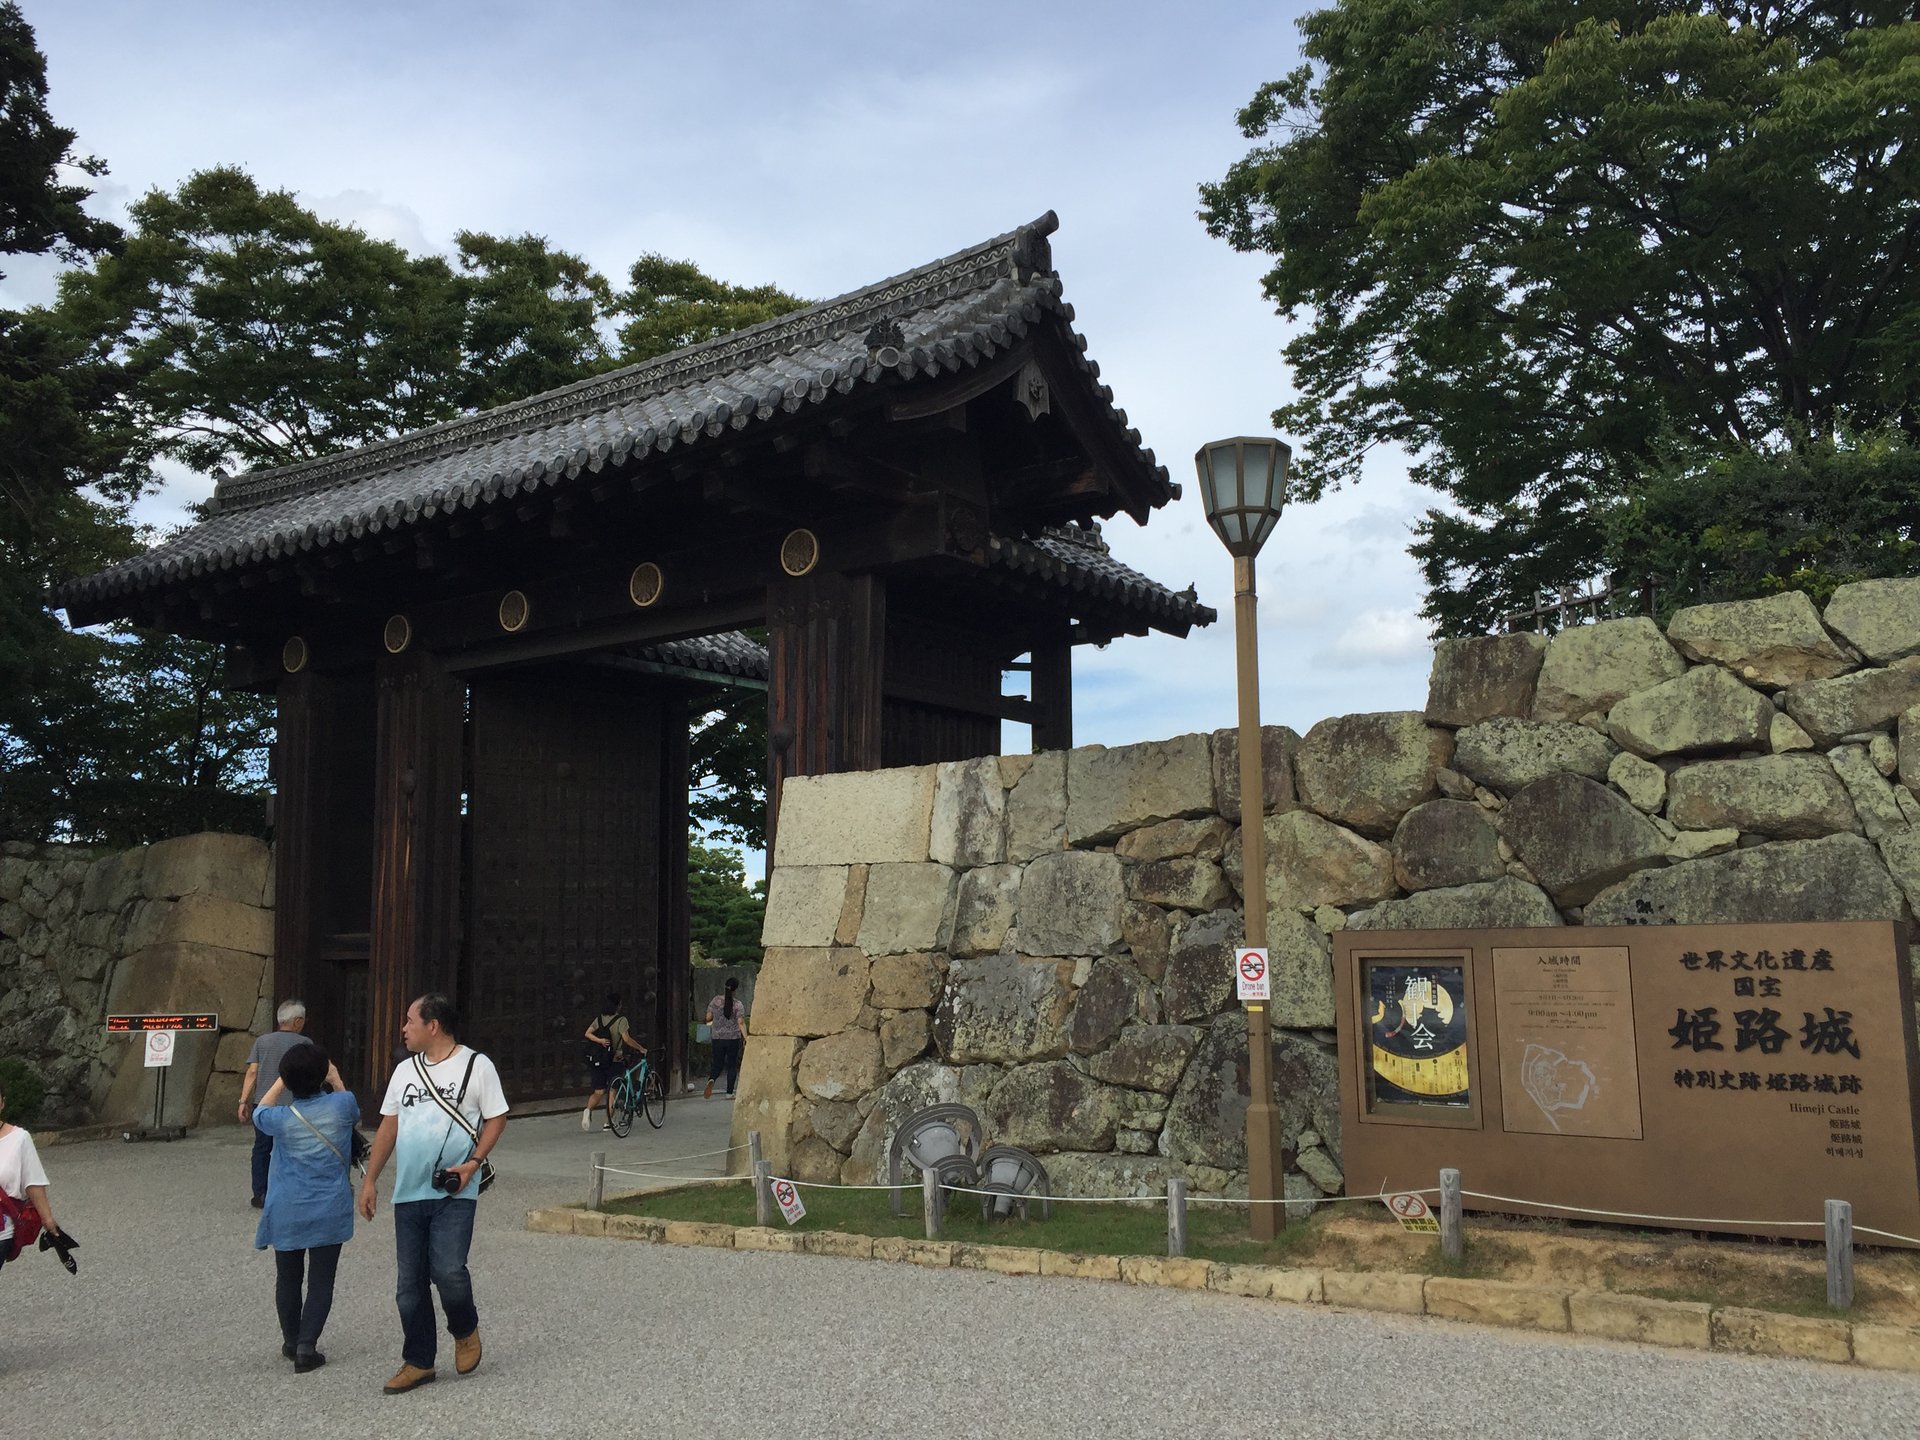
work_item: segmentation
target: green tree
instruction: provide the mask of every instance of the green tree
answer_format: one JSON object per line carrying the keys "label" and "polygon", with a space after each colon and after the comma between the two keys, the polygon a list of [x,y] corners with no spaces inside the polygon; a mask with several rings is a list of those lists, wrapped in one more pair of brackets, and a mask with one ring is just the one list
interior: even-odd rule
{"label": "green tree", "polygon": [[690,937],[706,957],[731,963],[759,963],[762,953],[759,941],[765,908],[764,886],[748,887],[739,855],[730,849],[705,844],[696,836],[689,839],[688,891],[691,914]]}
{"label": "green tree", "polygon": [[1920,76],[1920,29],[1905,6],[1661,2],[1599,7],[1586,0],[1344,0],[1301,21],[1308,65],[1261,89],[1238,118],[1258,147],[1202,192],[1204,223],[1236,248],[1274,256],[1264,289],[1282,313],[1308,322],[1286,346],[1298,395],[1274,412],[1275,425],[1302,440],[1296,492],[1308,500],[1355,478],[1368,451],[1391,442],[1414,456],[1413,477],[1446,493],[1452,507],[1429,513],[1414,549],[1428,580],[1426,613],[1445,634],[1482,629],[1544,588],[1593,575],[1607,564],[1608,513],[1656,477],[1698,475],[1726,456],[1795,452],[1845,431],[1920,431],[1920,286],[1913,260],[1920,201],[1920,113],[1910,100]]}
{"label": "green tree", "polygon": [[649,253],[633,263],[629,272],[629,288],[620,294],[614,307],[615,318],[625,317],[618,330],[622,363],[634,363],[779,317],[808,303],[770,285],[742,287],[710,277],[691,262]]}

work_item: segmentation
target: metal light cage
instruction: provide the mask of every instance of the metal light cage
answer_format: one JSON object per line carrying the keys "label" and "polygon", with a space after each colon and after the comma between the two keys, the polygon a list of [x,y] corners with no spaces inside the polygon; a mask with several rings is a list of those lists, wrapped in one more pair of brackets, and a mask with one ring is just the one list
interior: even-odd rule
{"label": "metal light cage", "polygon": [[1207,443],[1194,456],[1206,518],[1232,555],[1249,557],[1257,554],[1277,524],[1286,500],[1286,482],[1291,453],[1286,443],[1270,437],[1238,437]]}

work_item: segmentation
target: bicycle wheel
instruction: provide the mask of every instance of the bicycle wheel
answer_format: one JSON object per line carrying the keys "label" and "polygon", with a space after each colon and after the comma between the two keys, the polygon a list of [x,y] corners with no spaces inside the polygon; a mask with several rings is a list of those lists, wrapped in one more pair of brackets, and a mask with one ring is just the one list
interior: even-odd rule
{"label": "bicycle wheel", "polygon": [[653,1128],[663,1127],[666,1098],[664,1087],[657,1073],[649,1070],[642,1089],[641,1104],[647,1120]]}
{"label": "bicycle wheel", "polygon": [[616,1137],[625,1138],[632,1130],[635,1111],[635,1099],[631,1082],[623,1079],[616,1087],[610,1099],[610,1123]]}

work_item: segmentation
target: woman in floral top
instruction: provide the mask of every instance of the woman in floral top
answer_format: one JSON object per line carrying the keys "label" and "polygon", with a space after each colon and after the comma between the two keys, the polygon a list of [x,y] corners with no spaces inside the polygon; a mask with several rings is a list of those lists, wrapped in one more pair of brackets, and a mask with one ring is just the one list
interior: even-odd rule
{"label": "woman in floral top", "polygon": [[705,1098],[711,1098],[715,1085],[725,1073],[726,1093],[731,1097],[736,1090],[746,1032],[746,1012],[737,999],[738,980],[731,978],[726,981],[724,994],[714,997],[707,1008],[707,1020],[711,1028],[712,1071],[704,1092]]}

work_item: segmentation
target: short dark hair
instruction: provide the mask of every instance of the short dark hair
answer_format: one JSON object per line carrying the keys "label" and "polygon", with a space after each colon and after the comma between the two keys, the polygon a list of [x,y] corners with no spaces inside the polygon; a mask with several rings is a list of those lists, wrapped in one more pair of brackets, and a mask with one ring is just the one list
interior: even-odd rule
{"label": "short dark hair", "polygon": [[617,1012],[620,1008],[622,1000],[622,993],[616,990],[607,992],[606,1001],[607,1012]]}
{"label": "short dark hair", "polygon": [[296,1044],[282,1058],[279,1068],[279,1078],[295,1099],[307,1099],[321,1092],[325,1085],[330,1059],[318,1043]]}
{"label": "short dark hair", "polygon": [[418,1008],[419,1018],[422,1024],[437,1023],[445,1034],[452,1037],[458,1037],[460,1019],[458,1010],[449,996],[440,992],[429,992],[420,996],[415,1003]]}

